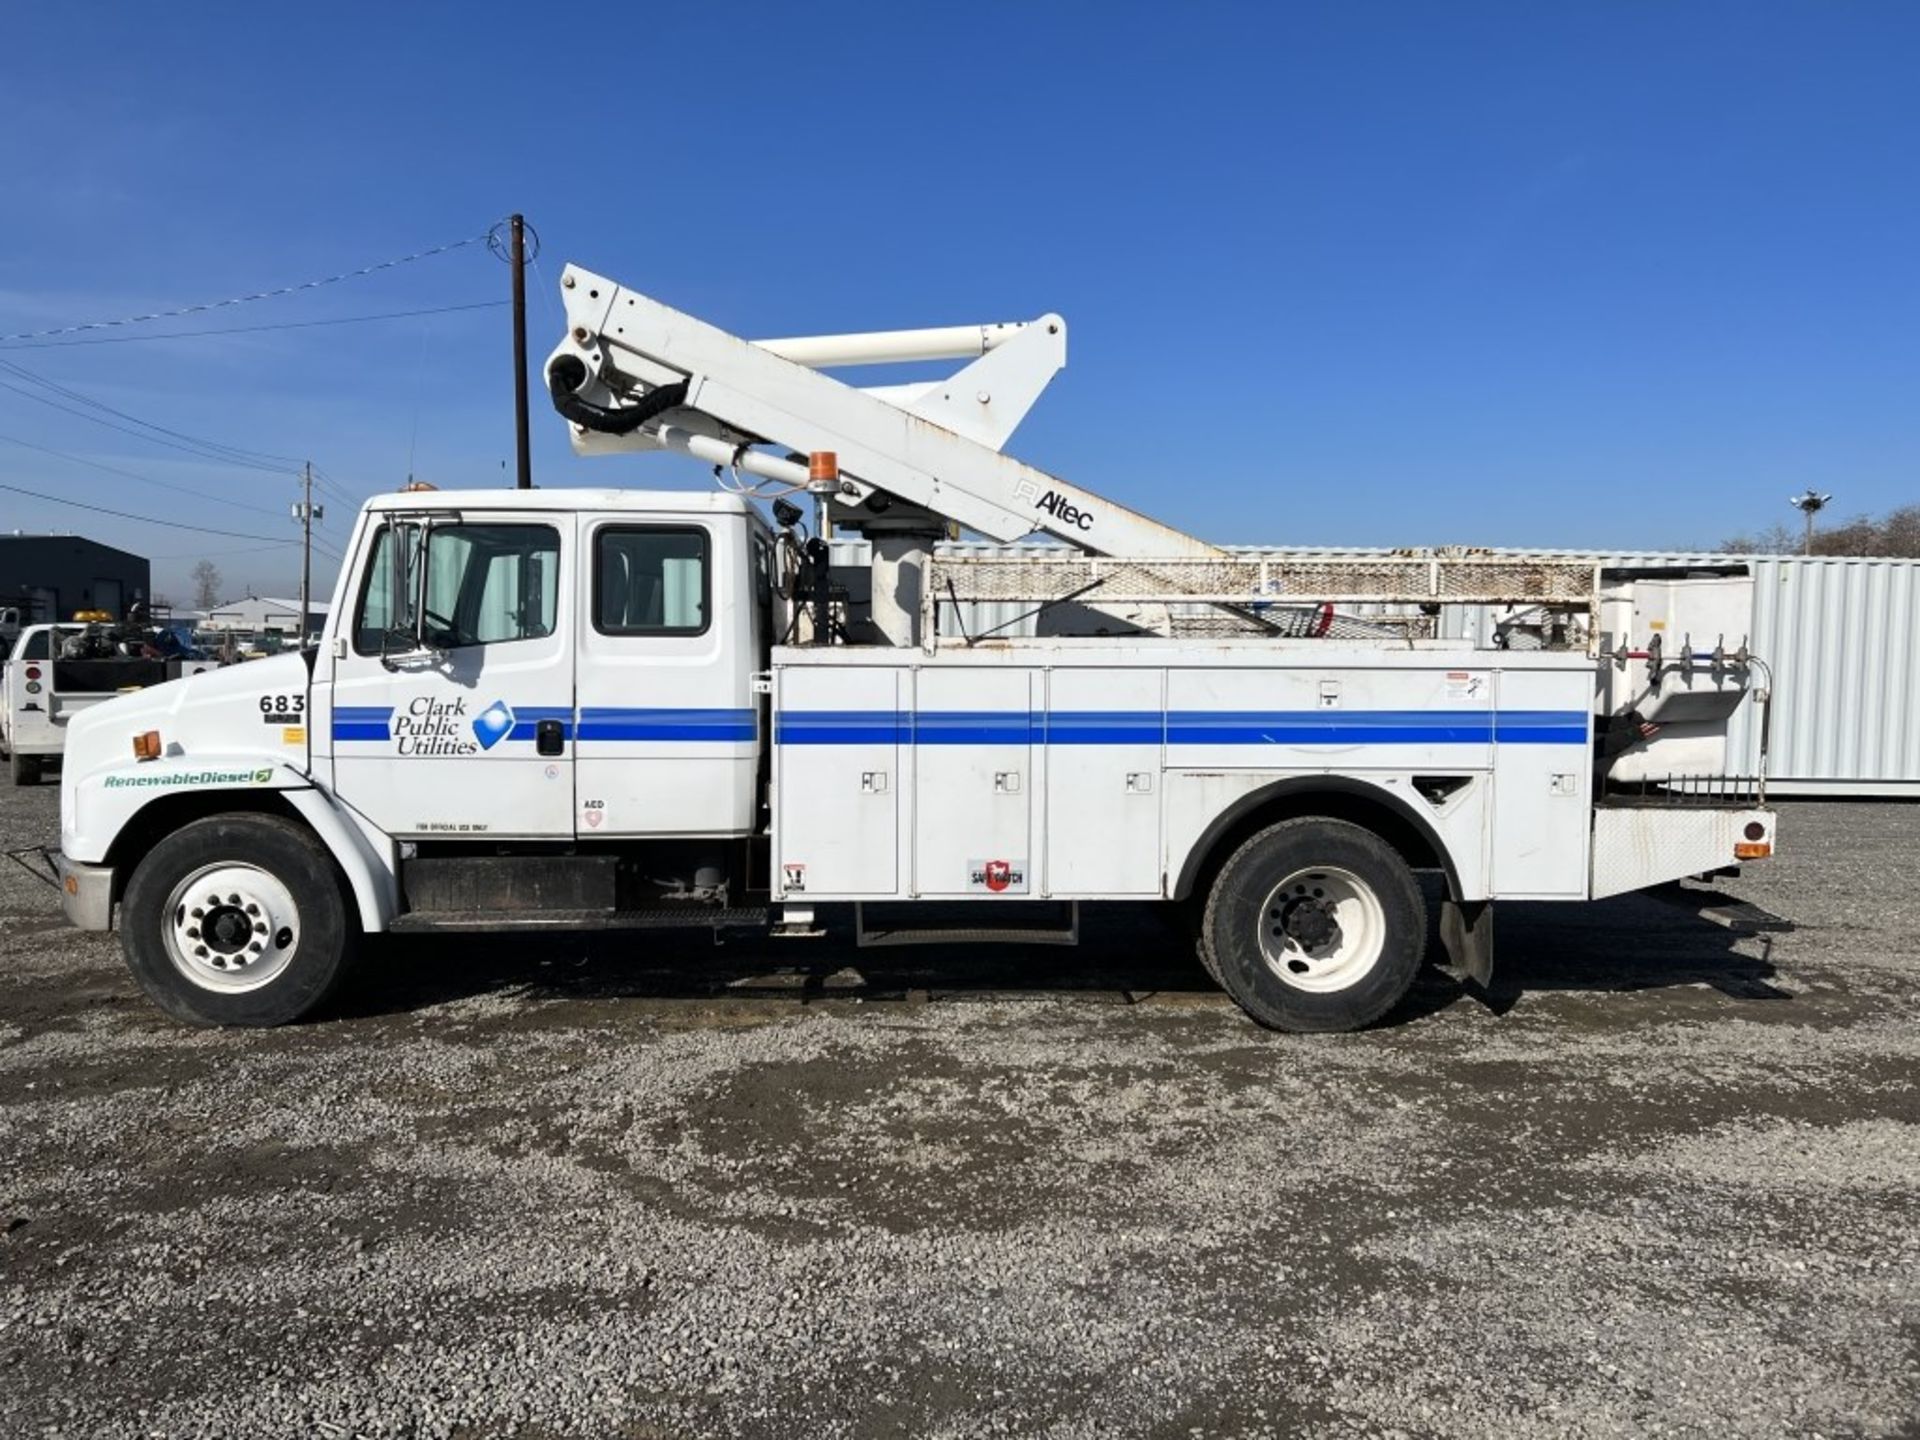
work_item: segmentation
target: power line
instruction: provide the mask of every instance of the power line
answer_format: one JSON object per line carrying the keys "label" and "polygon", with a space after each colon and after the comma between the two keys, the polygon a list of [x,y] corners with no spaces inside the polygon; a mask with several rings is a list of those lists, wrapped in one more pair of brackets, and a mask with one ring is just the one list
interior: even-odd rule
{"label": "power line", "polygon": [[300,543],[274,541],[269,537],[246,532],[237,532],[131,513],[71,500],[11,485],[0,483],[0,489],[44,501],[143,523],[225,537],[259,541],[269,541],[277,547],[281,543]]}
{"label": "power line", "polygon": [[63,341],[41,341],[19,344],[0,344],[0,350],[12,351],[19,350],[75,348],[88,345],[186,339],[364,323],[503,307],[510,303],[502,299],[405,311],[246,326],[97,337]]}
{"label": "power line", "polygon": [[449,252],[486,240],[487,234],[473,235],[448,243],[337,274],[275,288],[174,309],[81,324],[0,336],[0,341],[26,341],[139,324],[156,320],[182,317],[313,290],[359,278]]}
{"label": "power line", "polygon": [[340,502],[358,507],[362,502],[349,492],[318,465],[313,466],[314,477],[321,483],[323,489],[334,495]]}
{"label": "power line", "polygon": [[246,554],[256,554],[299,545],[299,540],[287,540],[264,545],[226,548],[217,550],[196,549],[192,551],[176,552],[147,556],[149,560],[155,561]]}
{"label": "power line", "polygon": [[149,430],[208,452],[208,458],[221,458],[232,464],[279,471],[284,467],[297,468],[302,462],[297,458],[253,450],[180,432],[128,413],[57,382],[48,379],[13,362],[0,360],[0,370],[76,402],[113,415]]}
{"label": "power line", "polygon": [[287,468],[234,459],[216,451],[203,449],[102,418],[90,409],[67,405],[0,379],[0,390],[8,391],[43,404],[63,413],[87,420],[120,433],[186,453],[199,460],[279,475],[296,473]]}
{"label": "power line", "polygon": [[8,443],[102,471],[235,508],[277,516],[280,512],[234,500],[229,497],[175,484],[24,440],[10,435],[0,434],[0,442]]}

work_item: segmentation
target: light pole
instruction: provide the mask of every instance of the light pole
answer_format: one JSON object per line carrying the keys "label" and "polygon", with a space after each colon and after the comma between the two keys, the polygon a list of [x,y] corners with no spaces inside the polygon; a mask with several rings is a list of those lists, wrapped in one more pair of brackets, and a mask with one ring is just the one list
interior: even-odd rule
{"label": "light pole", "polygon": [[1790,497],[1789,503],[1803,512],[1805,520],[1805,531],[1804,554],[1811,555],[1816,514],[1832,500],[1832,495],[1819,493],[1810,488],[1800,495]]}

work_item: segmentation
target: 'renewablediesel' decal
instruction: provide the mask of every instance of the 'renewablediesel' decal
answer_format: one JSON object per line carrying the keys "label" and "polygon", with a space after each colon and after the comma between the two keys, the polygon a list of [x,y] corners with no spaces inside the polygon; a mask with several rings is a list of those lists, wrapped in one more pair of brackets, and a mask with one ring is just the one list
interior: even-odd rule
{"label": "'renewablediesel' decal", "polygon": [[274,773],[270,767],[246,770],[150,771],[107,775],[103,781],[104,788],[167,788],[187,786],[225,786],[266,784],[271,782]]}

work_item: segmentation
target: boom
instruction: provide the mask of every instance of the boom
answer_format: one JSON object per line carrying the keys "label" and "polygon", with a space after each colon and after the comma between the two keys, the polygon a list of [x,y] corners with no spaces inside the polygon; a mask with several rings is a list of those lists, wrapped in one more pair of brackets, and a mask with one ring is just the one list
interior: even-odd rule
{"label": "boom", "polygon": [[[809,485],[805,455],[825,451],[838,455],[839,485],[830,510],[844,528],[926,534],[950,521],[1002,543],[1043,532],[1093,554],[1201,558],[1220,553],[1205,542],[1001,453],[1000,448],[1065,360],[1066,322],[1052,313],[1027,323],[747,341],[604,278],[570,265],[561,279],[569,333],[546,362],[549,390],[581,453],[669,449],[801,490]],[[861,389],[816,369],[947,359],[969,360],[947,381]]]}

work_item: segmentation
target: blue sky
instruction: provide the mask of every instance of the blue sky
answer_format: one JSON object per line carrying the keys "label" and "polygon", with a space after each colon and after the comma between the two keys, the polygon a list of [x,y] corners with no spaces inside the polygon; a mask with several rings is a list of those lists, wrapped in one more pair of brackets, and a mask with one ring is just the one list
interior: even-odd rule
{"label": "blue sky", "polygon": [[[466,236],[518,207],[544,238],[530,320],[536,363],[559,333],[551,286],[574,259],[744,334],[784,334],[1065,314],[1073,327],[1069,366],[1008,447],[1025,458],[1216,541],[1692,546],[1793,516],[1784,497],[1813,483],[1851,514],[1920,500],[1920,83],[1920,7],[1904,4],[1654,4],[1008,5],[959,5],[13,7],[0,53],[0,335],[165,308],[308,279]],[[497,482],[513,450],[506,314],[491,311],[174,341],[0,350],[2,360],[170,429],[320,464],[340,500],[394,487],[410,470],[441,485]],[[0,390],[0,482],[186,523],[271,536],[289,532],[290,480],[203,462]],[[373,278],[145,330],[338,318],[501,298],[507,269],[471,246]],[[0,492],[0,528],[73,529],[156,556],[156,588],[182,598],[193,559],[211,555],[236,591],[289,592],[297,552],[91,515]],[[665,458],[576,459],[535,389],[535,466],[541,484],[702,485],[702,469]],[[21,440],[147,477],[139,481],[10,443]],[[351,516],[336,502],[322,533],[338,549]]]}

